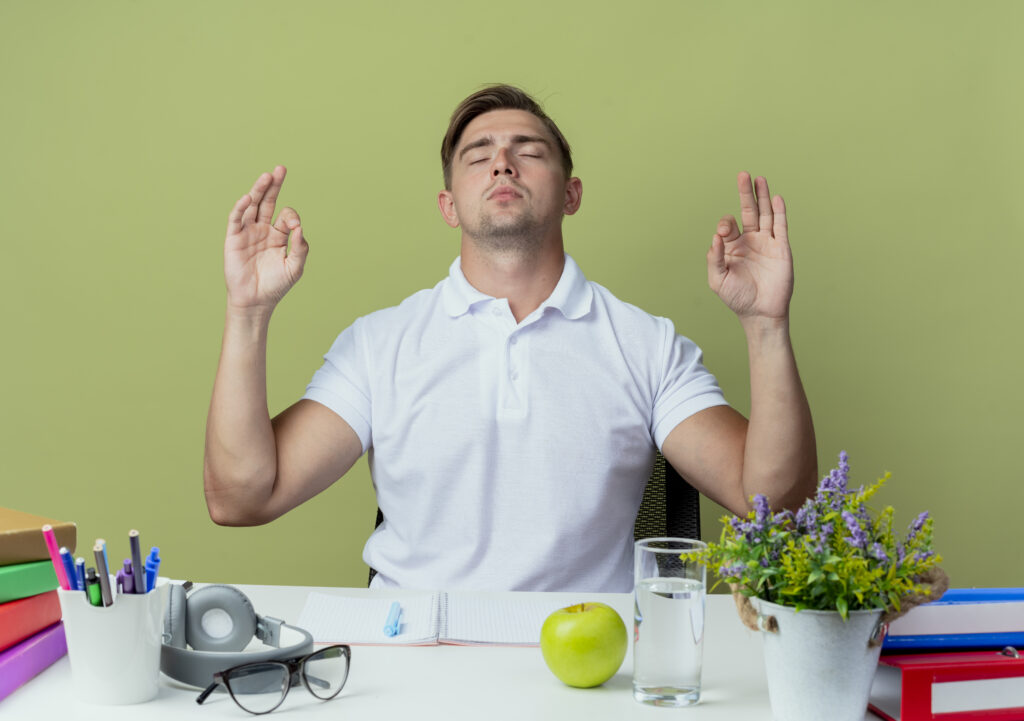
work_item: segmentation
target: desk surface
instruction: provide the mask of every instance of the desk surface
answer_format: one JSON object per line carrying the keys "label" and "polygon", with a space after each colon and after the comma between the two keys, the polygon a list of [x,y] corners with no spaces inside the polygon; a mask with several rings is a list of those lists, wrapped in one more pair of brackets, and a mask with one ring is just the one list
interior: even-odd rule
{"label": "desk surface", "polygon": [[[353,646],[351,672],[345,690],[333,701],[319,702],[301,687],[291,689],[285,702],[272,716],[285,718],[414,719],[418,721],[466,719],[557,719],[586,718],[590,720],[670,717],[683,714],[688,719],[771,720],[760,638],[740,624],[730,596],[708,596],[702,700],[699,705],[682,710],[646,707],[634,701],[631,692],[632,648],[619,672],[600,688],[578,690],[565,686],[548,671],[538,648],[437,646],[423,647]],[[70,663],[65,657],[0,703],[0,719],[72,718],[76,721],[131,719],[252,719],[225,695],[215,694],[200,707],[194,703],[199,692],[162,676],[158,698],[143,705],[117,707],[89,705],[71,696]],[[400,597],[401,592],[381,592],[357,589],[238,585],[252,600],[257,612],[291,621],[297,619],[310,590],[341,595]],[[600,600],[616,608],[630,628],[633,608],[631,594],[582,594],[578,600]],[[867,712],[865,720],[878,718]]]}

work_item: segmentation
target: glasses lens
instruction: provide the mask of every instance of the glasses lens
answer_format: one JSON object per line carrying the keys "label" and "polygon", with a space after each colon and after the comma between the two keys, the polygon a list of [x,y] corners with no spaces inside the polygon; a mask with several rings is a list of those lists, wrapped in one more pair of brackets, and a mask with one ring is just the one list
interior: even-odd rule
{"label": "glasses lens", "polygon": [[236,703],[246,711],[256,714],[266,713],[277,707],[283,699],[289,682],[289,674],[286,665],[268,662],[247,664],[233,669],[225,680],[230,692]]}
{"label": "glasses lens", "polygon": [[304,679],[308,688],[313,695],[324,700],[332,698],[339,693],[346,681],[349,668],[349,649],[344,646],[330,646],[319,651],[307,658],[303,668]]}

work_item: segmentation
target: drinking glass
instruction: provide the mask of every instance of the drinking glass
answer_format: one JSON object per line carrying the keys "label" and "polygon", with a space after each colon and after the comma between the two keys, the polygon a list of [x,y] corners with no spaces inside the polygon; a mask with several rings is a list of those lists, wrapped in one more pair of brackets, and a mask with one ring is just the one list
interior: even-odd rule
{"label": "drinking glass", "polygon": [[703,551],[707,545],[699,540],[662,537],[642,539],[635,543],[634,570],[635,623],[634,638],[633,696],[638,702],[660,706],[687,706],[697,703],[700,699],[704,622],[706,569],[702,563],[680,558],[682,553]]}

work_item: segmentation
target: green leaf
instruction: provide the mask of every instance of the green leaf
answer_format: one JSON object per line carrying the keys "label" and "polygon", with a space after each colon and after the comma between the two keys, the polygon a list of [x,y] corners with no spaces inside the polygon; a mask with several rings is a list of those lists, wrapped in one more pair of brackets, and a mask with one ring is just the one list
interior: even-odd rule
{"label": "green leaf", "polygon": [[847,600],[843,597],[839,597],[836,601],[836,608],[844,620],[848,620],[848,605]]}

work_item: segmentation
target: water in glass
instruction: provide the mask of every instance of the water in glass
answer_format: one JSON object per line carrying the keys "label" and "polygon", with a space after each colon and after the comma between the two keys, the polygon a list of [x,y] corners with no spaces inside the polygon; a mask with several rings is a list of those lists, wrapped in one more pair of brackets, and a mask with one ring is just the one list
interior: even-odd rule
{"label": "water in glass", "polygon": [[700,698],[702,651],[704,626],[705,586],[698,580],[677,577],[645,578],[635,585],[635,629],[633,685],[635,699],[644,703],[668,706],[684,706],[696,703]]}

